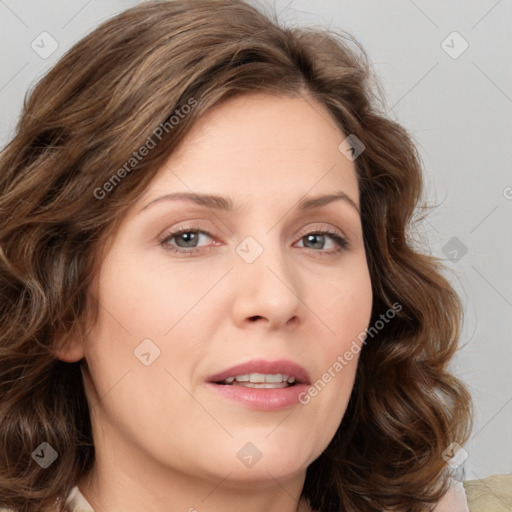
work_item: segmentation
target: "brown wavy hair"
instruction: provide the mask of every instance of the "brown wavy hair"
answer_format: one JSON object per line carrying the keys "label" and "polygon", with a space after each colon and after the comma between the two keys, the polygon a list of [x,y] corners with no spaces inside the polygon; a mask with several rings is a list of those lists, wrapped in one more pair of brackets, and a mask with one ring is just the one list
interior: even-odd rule
{"label": "brown wavy hair", "polygon": [[[429,511],[448,489],[449,475],[442,453],[453,441],[463,445],[469,437],[472,421],[471,398],[463,384],[446,368],[458,347],[462,308],[437,259],[422,253],[410,232],[418,217],[423,186],[420,157],[409,133],[386,115],[381,91],[363,47],[343,31],[285,26],[273,15],[239,0],[177,0],[164,2],[145,2],[110,19],[73,46],[27,96],[15,135],[0,156],[0,505],[26,512],[65,508],[64,501],[73,486],[93,467],[94,450],[88,405],[82,381],[86,360],[70,363],[59,360],[55,351],[73,336],[84,336],[97,317],[98,304],[91,289],[93,278],[124,213],[148,186],[153,177],[201,115],[226,99],[255,91],[316,101],[326,106],[342,132],[356,135],[367,148],[354,162],[359,182],[363,234],[374,297],[371,325],[397,301],[403,306],[391,323],[375,335],[361,352],[355,383],[347,411],[330,445],[308,468],[302,494],[316,511]],[[44,471],[30,456],[41,442],[48,442],[58,453],[58,460]],[[143,159],[129,160],[163,125],[162,136]],[[178,123],[171,121],[192,99],[197,103]],[[122,180],[109,187],[117,170],[125,168]]]}

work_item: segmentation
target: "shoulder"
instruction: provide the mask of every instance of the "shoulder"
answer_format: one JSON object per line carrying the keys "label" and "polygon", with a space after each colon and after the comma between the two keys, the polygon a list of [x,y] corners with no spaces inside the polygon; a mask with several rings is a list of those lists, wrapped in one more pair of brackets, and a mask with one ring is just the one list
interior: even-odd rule
{"label": "shoulder", "polygon": [[464,482],[467,498],[472,510],[476,510],[484,512],[490,512],[507,511],[512,510],[512,474],[494,474],[481,479],[469,480]]}
{"label": "shoulder", "polygon": [[68,497],[66,503],[68,512],[95,512],[90,504],[85,498],[76,485],[70,493]]}
{"label": "shoulder", "polygon": [[[95,512],[91,505],[88,502],[82,494],[77,486],[73,487],[66,500],[66,510],[70,512]],[[0,507],[0,512],[18,512],[14,510],[9,508],[8,508]]]}
{"label": "shoulder", "polygon": [[[462,482],[452,479],[452,483],[448,491],[439,501],[433,511],[434,512],[470,512],[464,486]],[[319,512],[314,510],[305,504],[303,504],[301,509],[299,506],[299,512]]]}

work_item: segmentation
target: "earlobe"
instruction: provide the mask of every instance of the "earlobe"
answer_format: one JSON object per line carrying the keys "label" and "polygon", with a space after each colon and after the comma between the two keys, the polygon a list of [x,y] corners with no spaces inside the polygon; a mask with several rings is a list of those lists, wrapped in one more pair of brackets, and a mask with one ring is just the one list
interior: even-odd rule
{"label": "earlobe", "polygon": [[69,347],[64,347],[64,349],[60,349],[59,351],[55,352],[55,356],[62,361],[70,363],[79,361],[84,357],[83,350],[73,349],[69,351]]}
{"label": "earlobe", "polygon": [[84,358],[85,354],[83,342],[78,336],[75,336],[70,333],[68,335],[63,337],[56,343],[53,351],[56,357],[61,360],[65,362],[76,362]]}

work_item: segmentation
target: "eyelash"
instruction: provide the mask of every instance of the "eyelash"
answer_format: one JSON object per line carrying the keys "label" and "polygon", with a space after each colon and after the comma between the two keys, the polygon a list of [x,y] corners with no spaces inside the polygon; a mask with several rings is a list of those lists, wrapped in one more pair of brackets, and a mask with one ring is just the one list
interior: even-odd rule
{"label": "eyelash", "polygon": [[[159,239],[159,242],[163,249],[172,253],[194,254],[201,250],[201,248],[191,248],[188,250],[174,247],[169,245],[168,242],[178,235],[185,233],[189,233],[204,234],[212,238],[209,232],[195,228],[189,227],[184,227],[176,230]],[[348,241],[337,232],[326,229],[328,230],[318,230],[312,231],[301,236],[300,240],[309,235],[329,235],[338,246],[336,249],[328,251],[323,250],[307,249],[319,256],[333,256],[348,248]],[[209,246],[210,250],[213,246]]]}

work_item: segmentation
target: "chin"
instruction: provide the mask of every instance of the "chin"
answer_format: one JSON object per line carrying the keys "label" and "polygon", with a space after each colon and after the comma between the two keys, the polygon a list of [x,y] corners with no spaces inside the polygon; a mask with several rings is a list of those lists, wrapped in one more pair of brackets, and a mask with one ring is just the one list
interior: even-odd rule
{"label": "chin", "polygon": [[[254,480],[260,479],[266,482],[270,476],[279,479],[293,476],[305,471],[311,462],[317,458],[322,452],[322,447],[308,446],[308,435],[302,435],[295,440],[289,436],[285,438],[276,435],[273,440],[274,432],[265,440],[258,444],[258,440],[254,442],[254,446],[258,446],[259,452],[249,443],[245,444],[237,453],[235,471],[240,479],[248,478]],[[252,464],[250,454],[251,450],[255,452]]]}
{"label": "chin", "polygon": [[229,481],[234,482],[240,485],[246,482],[249,486],[260,485],[264,487],[267,485],[275,485],[276,480],[281,482],[292,478],[303,477],[310,462],[308,461],[298,461],[293,465],[284,464],[281,460],[272,458],[263,463],[263,458],[252,467],[245,467],[241,464],[234,467],[226,468],[227,472],[221,476],[225,477],[229,472]]}

